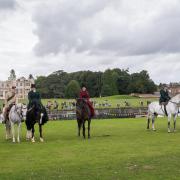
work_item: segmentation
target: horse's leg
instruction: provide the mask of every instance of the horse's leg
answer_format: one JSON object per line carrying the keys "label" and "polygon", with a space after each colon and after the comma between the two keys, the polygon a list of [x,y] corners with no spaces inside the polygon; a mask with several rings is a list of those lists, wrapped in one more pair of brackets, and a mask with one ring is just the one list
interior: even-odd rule
{"label": "horse's leg", "polygon": [[6,140],[9,139],[9,135],[8,132],[9,130],[8,125],[6,120],[5,126],[6,136]]}
{"label": "horse's leg", "polygon": [[83,134],[84,140],[86,138],[85,131],[85,121],[83,121]]}
{"label": "horse's leg", "polygon": [[170,113],[168,116],[168,133],[170,133],[171,132],[170,127],[171,115]]}
{"label": "horse's leg", "polygon": [[31,141],[34,143],[35,142],[34,133],[35,132],[34,125],[32,127],[32,137]]}
{"label": "horse's leg", "polygon": [[148,113],[147,118],[147,129],[149,130],[150,129],[149,124],[150,126],[150,115]]}
{"label": "horse's leg", "polygon": [[77,120],[78,126],[78,136],[80,136],[81,124],[82,124],[80,120]]}
{"label": "horse's leg", "polygon": [[177,114],[175,114],[174,117],[174,133],[176,130],[176,122]]}
{"label": "horse's leg", "polygon": [[152,130],[155,131],[156,131],[154,123],[155,123],[155,115],[152,115]]}
{"label": "horse's leg", "polygon": [[6,120],[5,126],[6,132],[6,139],[10,139],[11,137],[11,125],[9,121],[10,120]]}
{"label": "horse's leg", "polygon": [[42,126],[43,125],[39,124],[39,128],[40,138],[40,142],[44,142],[44,140],[42,136]]}
{"label": "horse's leg", "polygon": [[14,123],[11,122],[11,126],[13,139],[13,143],[15,143],[15,132]]}
{"label": "horse's leg", "polygon": [[18,132],[17,141],[19,144],[20,140],[20,136],[21,126],[21,121],[18,125]]}
{"label": "horse's leg", "polygon": [[88,122],[88,138],[90,138],[90,129],[91,119],[89,119]]}

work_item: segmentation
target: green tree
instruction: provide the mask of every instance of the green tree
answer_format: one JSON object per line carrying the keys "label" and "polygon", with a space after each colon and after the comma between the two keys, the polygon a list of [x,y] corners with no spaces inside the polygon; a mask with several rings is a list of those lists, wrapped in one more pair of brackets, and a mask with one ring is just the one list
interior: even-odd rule
{"label": "green tree", "polygon": [[119,94],[140,93],[152,93],[157,90],[157,87],[153,81],[151,80],[147,71],[141,71],[140,73],[136,73],[130,74],[128,69],[124,70],[124,69],[115,68],[117,69],[109,69],[104,72],[80,71],[71,73],[67,73],[61,70],[54,72],[48,76],[41,76],[36,79],[37,90],[41,93],[43,98],[62,98],[66,96],[66,90],[69,83],[73,80],[77,81],[79,85],[85,84],[88,90],[91,97],[95,97],[104,96],[109,96]]}
{"label": "green tree", "polygon": [[71,80],[68,84],[65,91],[65,97],[68,98],[77,98],[79,95],[80,90],[80,86],[78,82],[75,80]]}
{"label": "green tree", "polygon": [[112,70],[106,70],[103,75],[102,78],[102,96],[107,96],[120,94],[118,93],[117,82],[117,75],[115,72],[114,74]]}
{"label": "green tree", "polygon": [[128,91],[132,93],[152,93],[157,90],[157,87],[153,81],[151,80],[147,71],[144,70],[139,73],[133,73],[131,76],[131,78],[130,83],[128,87]]}
{"label": "green tree", "polygon": [[117,68],[112,70],[118,74],[117,85],[118,90],[119,94],[129,94],[128,87],[130,82],[131,76],[129,73],[129,71],[127,68],[126,70],[122,69],[123,70]]}
{"label": "green tree", "polygon": [[36,82],[35,80],[37,91],[39,91],[41,93],[41,97],[44,98],[50,98],[48,86],[47,81],[46,82],[47,77],[43,76],[39,76],[38,78],[37,76]]}

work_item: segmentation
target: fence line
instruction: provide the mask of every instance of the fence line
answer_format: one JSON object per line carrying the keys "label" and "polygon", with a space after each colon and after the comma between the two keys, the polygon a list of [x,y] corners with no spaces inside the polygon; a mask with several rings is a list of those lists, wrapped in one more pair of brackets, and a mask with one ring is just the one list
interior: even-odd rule
{"label": "fence line", "polygon": [[[146,116],[147,112],[147,107],[140,107],[136,108],[128,107],[125,107],[121,108],[113,108],[99,109],[95,109],[95,111],[96,115],[95,115],[94,119],[103,119],[120,118],[133,118],[142,116]],[[52,110],[50,111],[48,110],[49,119],[52,120],[75,120],[76,118],[76,111],[74,110]]]}

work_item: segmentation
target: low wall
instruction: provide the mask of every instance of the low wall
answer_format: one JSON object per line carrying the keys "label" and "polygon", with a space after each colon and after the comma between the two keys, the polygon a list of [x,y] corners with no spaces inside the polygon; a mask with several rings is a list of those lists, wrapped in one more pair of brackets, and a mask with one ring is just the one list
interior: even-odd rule
{"label": "low wall", "polygon": [[[147,113],[147,107],[131,108],[133,107],[125,107],[123,108],[113,108],[101,109],[97,109],[95,110],[96,116],[95,115],[94,119],[103,119],[120,118],[132,118],[141,116],[145,116]],[[49,115],[49,119],[54,120],[69,120],[76,119],[76,114],[75,110],[56,110],[52,111],[49,111],[48,114]]]}

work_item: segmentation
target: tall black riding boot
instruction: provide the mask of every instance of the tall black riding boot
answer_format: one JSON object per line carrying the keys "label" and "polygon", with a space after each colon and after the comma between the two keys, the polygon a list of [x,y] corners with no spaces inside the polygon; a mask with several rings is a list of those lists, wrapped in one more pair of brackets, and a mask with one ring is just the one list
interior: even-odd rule
{"label": "tall black riding boot", "polygon": [[165,115],[168,116],[166,108],[166,105],[164,105],[164,107]]}

